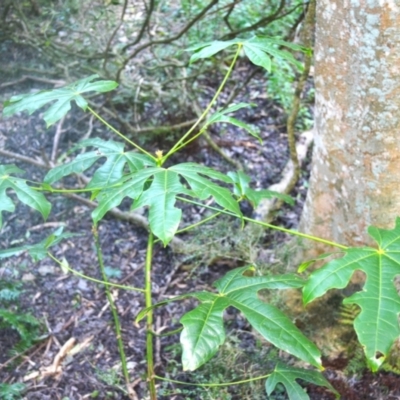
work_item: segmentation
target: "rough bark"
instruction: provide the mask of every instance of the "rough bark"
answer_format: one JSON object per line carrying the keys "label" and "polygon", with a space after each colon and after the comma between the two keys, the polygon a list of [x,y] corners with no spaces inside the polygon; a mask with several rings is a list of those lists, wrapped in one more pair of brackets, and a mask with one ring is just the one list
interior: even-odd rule
{"label": "rough bark", "polygon": [[315,131],[312,172],[309,191],[300,225],[302,231],[347,245],[361,245],[369,243],[366,228],[370,225],[391,229],[396,216],[400,216],[400,0],[317,0],[315,64],[316,103],[315,110]]}

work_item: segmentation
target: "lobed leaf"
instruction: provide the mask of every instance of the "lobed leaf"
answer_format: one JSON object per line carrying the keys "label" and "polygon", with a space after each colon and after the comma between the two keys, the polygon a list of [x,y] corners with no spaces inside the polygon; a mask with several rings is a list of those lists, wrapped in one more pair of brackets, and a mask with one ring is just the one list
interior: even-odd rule
{"label": "lobed leaf", "polygon": [[378,369],[389,353],[391,347],[400,334],[398,318],[400,311],[400,299],[394,281],[396,276],[400,274],[400,218],[397,218],[394,230],[387,230],[369,227],[368,232],[378,245],[377,249],[367,247],[346,249],[344,257],[329,262],[319,269],[313,272],[303,290],[303,302],[308,303],[333,288],[343,288],[347,285],[355,271],[363,271],[366,275],[366,281],[362,290],[345,299],[344,304],[357,304],[361,309],[361,313],[354,319],[354,326],[360,342],[363,346],[369,365],[374,372]]}
{"label": "lobed leaf", "polygon": [[250,107],[252,105],[245,103],[239,103],[239,104],[228,106],[230,107],[218,111],[210,116],[207,121],[208,125],[219,122],[225,123],[229,123],[233,125],[237,126],[245,130],[252,136],[256,138],[262,145],[262,140],[258,133],[257,128],[236,119],[225,114],[230,113],[239,109],[246,107]]}
{"label": "lobed leaf", "polygon": [[63,227],[61,227],[37,244],[20,246],[4,250],[0,250],[0,259],[10,257],[14,255],[20,254],[22,252],[27,251],[35,262],[40,260],[46,257],[49,248],[57,244],[63,240],[78,235],[70,233],[63,233]]}
{"label": "lobed leaf", "polygon": [[218,294],[210,293],[208,297],[198,293],[192,294],[202,303],[180,319],[184,327],[180,337],[183,350],[183,365],[185,370],[193,370],[199,367],[211,358],[216,352],[225,339],[222,315],[225,308],[232,306],[240,310],[258,332],[267,340],[281,349],[288,352],[321,369],[320,353],[314,344],[306,338],[292,322],[283,313],[273,306],[265,303],[258,299],[257,292],[263,289],[275,289],[298,288],[303,286],[303,280],[292,274],[277,276],[247,277],[242,274],[251,267],[247,266],[230,271],[213,285],[218,289]]}
{"label": "lobed leaf", "polygon": [[182,215],[182,211],[174,206],[176,201],[176,195],[180,193],[185,193],[186,189],[182,185],[179,180],[178,174],[170,170],[160,169],[154,175],[154,179],[150,186],[134,203],[132,208],[137,208],[146,205],[150,207],[149,212],[149,221],[152,232],[163,242],[165,246],[172,240],[178,228]]}
{"label": "lobed leaf", "polygon": [[220,345],[224,344],[225,338],[225,332],[223,326],[223,310],[228,307],[229,303],[226,298],[215,296],[213,301],[204,302],[194,309],[183,316],[180,321],[184,327],[180,337],[180,341],[182,346],[182,359],[183,369],[191,371],[206,363],[217,351]]}
{"label": "lobed leaf", "polygon": [[204,58],[208,58],[212,56],[230,46],[237,44],[237,40],[231,40],[229,41],[217,41],[209,42],[190,47],[187,51],[196,51],[191,57],[189,62],[192,63],[200,59]]}
{"label": "lobed leaf", "polygon": [[275,389],[277,384],[281,383],[285,388],[289,398],[289,400],[309,400],[310,398],[303,388],[297,383],[297,379],[299,379],[320,386],[324,386],[333,392],[337,398],[340,398],[339,394],[320,372],[317,371],[307,370],[286,365],[282,363],[278,362],[273,372],[266,381],[266,392],[269,397]]}
{"label": "lobed leaf", "polygon": [[107,141],[97,138],[82,141],[72,148],[71,152],[81,148],[92,146],[97,150],[88,152],[78,155],[75,159],[70,162],[51,169],[44,178],[44,183],[51,184],[68,175],[75,173],[82,173],[89,168],[98,160],[102,158],[106,158],[105,163],[97,169],[87,187],[91,189],[98,188],[105,188],[114,184],[124,176],[124,171],[126,164],[131,172],[135,172],[147,166],[155,166],[155,162],[148,156],[132,151],[125,152],[123,144],[111,140]]}
{"label": "lobed leaf", "polygon": [[[146,169],[140,170],[132,174],[127,175],[119,180],[112,188],[106,188],[97,193],[98,206],[93,210],[92,215],[93,220],[96,222],[100,221],[107,212],[113,208],[118,206],[126,196],[134,200],[142,194],[145,183],[150,177],[159,171],[159,169],[155,167],[151,167]],[[117,183],[121,185],[116,186]]]}
{"label": "lobed leaf", "polygon": [[49,103],[55,102],[45,111],[43,117],[48,127],[57,122],[67,114],[71,107],[71,101],[75,101],[78,106],[84,110],[87,110],[87,102],[80,94],[91,91],[100,92],[106,92],[114,89],[119,85],[115,82],[111,81],[101,81],[91,82],[100,76],[91,74],[91,76],[77,81],[64,87],[50,90],[46,90],[31,94],[25,94],[14,96],[4,104],[3,115],[7,117],[19,112],[26,111],[31,114]]}
{"label": "lobed leaf", "polygon": [[[218,205],[240,216],[242,215],[238,203],[232,196],[229,190],[218,185],[206,178],[208,178],[218,179],[228,183],[233,183],[230,177],[206,167],[203,167],[193,163],[184,163],[171,167],[169,170],[179,173],[187,182],[193,191],[199,199],[204,200],[212,196]],[[200,174],[208,176],[203,178]]]}
{"label": "lobed leaf", "polygon": [[245,43],[244,46],[244,51],[246,55],[253,64],[260,66],[267,70],[269,72],[271,72],[272,62],[270,57],[262,50],[256,46],[254,46],[250,43]]}
{"label": "lobed leaf", "polygon": [[200,44],[192,47],[187,50],[191,51],[195,51],[190,60],[190,62],[194,62],[202,58],[206,58],[210,57],[232,45],[242,45],[244,52],[251,62],[271,72],[271,56],[277,58],[283,59],[294,65],[299,69],[302,70],[303,66],[292,54],[287,51],[281,49],[278,47],[286,47],[291,49],[291,50],[304,52],[310,55],[310,50],[304,47],[277,38],[255,36],[249,39],[239,39],[239,38],[227,41],[217,41]]}
{"label": "lobed leaf", "polygon": [[234,193],[238,196],[242,198],[246,198],[254,207],[258,206],[262,199],[269,199],[276,198],[281,200],[291,205],[294,205],[294,201],[291,196],[273,191],[267,189],[257,190],[252,189],[249,185],[250,181],[250,177],[241,171],[237,172],[229,172],[228,175],[234,182]]}
{"label": "lobed leaf", "polygon": [[[307,49],[301,46],[281,40],[281,39],[266,37],[258,37],[256,36],[243,43],[245,53],[247,49],[254,52],[258,55],[255,57],[261,57],[261,53],[267,53],[271,56],[278,58],[283,59],[296,66],[299,70],[303,70],[303,65],[298,61],[296,59],[292,54],[287,51],[278,48],[283,46],[288,47],[296,51],[307,52]],[[249,57],[252,62],[263,67],[269,71],[267,72],[271,72],[271,70],[260,64],[258,64]]]}
{"label": "lobed leaf", "polygon": [[36,191],[26,184],[26,180],[9,175],[12,174],[17,174],[25,172],[13,165],[0,165],[0,228],[2,225],[2,211],[14,212],[15,208],[14,204],[7,194],[7,189],[12,189],[20,201],[30,207],[40,212],[45,220],[48,216],[51,209],[51,204],[46,199],[42,193]]}

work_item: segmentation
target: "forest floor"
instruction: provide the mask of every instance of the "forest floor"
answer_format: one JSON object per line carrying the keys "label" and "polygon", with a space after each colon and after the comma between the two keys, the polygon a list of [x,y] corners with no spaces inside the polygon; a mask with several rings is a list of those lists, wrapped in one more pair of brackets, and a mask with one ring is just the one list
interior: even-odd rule
{"label": "forest floor", "polygon": [[[19,357],[13,357],[10,351],[18,341],[18,334],[14,330],[0,329],[0,382],[7,383],[23,382],[27,387],[22,398],[32,400],[128,399],[123,382],[117,345],[109,306],[102,285],[62,271],[50,258],[34,264],[26,253],[12,258],[0,260],[0,280],[23,283],[21,297],[13,308],[21,313],[31,313],[42,322],[40,341]],[[212,283],[231,268],[253,263],[262,271],[285,272],[286,262],[278,259],[276,248],[280,248],[285,257],[290,257],[290,248],[284,247],[288,239],[285,235],[271,231],[252,238],[241,226],[226,218],[222,218],[181,237],[193,252],[179,254],[157,244],[153,264],[153,300],[157,302],[186,292],[210,289]],[[266,374],[280,357],[293,362],[291,358],[280,353],[258,336],[242,316],[233,310],[228,310],[225,316],[228,340],[209,364],[192,373],[182,372],[180,361],[179,334],[155,337],[156,371],[158,375],[189,383],[183,385],[158,381],[160,400],[205,399],[266,399],[263,380],[244,385],[233,385],[222,388],[199,388],[190,383],[229,382]],[[264,144],[236,129],[230,129],[223,135],[215,131],[209,133],[228,156],[240,162],[251,177],[254,188],[265,188],[279,181],[288,156],[284,111],[267,98],[262,82],[256,79],[247,88],[240,101],[255,102],[256,107],[239,111],[238,118],[258,126]],[[51,195],[53,209],[47,221],[43,222],[39,214],[19,204],[15,213],[3,213],[3,226],[0,232],[0,249],[38,242],[63,225],[65,230],[80,235],[64,241],[52,250],[55,257],[66,260],[71,268],[97,279],[101,279],[91,233],[90,207],[59,195]],[[365,370],[362,359],[355,349],[332,355],[328,344],[323,349],[325,370],[324,374],[345,400],[400,399],[400,377],[390,372],[370,373]],[[147,242],[147,232],[125,221],[107,217],[101,222],[99,230],[104,258],[111,282],[142,288],[144,279],[143,269]],[[145,304],[141,293],[113,288],[112,292],[121,321],[123,338],[133,390],[140,400],[146,399],[145,364],[145,328],[143,323],[135,324],[135,318]],[[38,160],[50,159],[57,127],[47,132],[38,115],[25,116],[0,120],[0,149]],[[294,316],[295,323],[309,335],[322,328],[328,330],[340,323],[339,294],[310,317]],[[289,228],[297,227],[306,193],[309,167],[307,163],[294,192],[295,206],[283,206],[273,223]],[[155,331],[160,334],[180,328],[179,318],[196,304],[184,299],[156,310]],[[195,161],[227,173],[233,168],[201,140],[179,155],[181,161]],[[74,110],[65,120],[58,148],[61,153],[82,138],[87,129],[81,113]],[[39,182],[47,170],[22,161],[1,157],[0,163],[14,163],[26,171],[25,178]],[[334,399],[334,395],[323,388],[305,385],[310,398],[315,400]],[[206,210],[192,206],[185,208],[184,224],[194,222]],[[41,87],[25,83],[14,87],[8,87],[2,98]],[[169,137],[153,137],[150,150],[154,151],[169,146]],[[62,347],[69,343],[73,349],[56,369],[52,368]],[[109,132],[95,121],[91,137],[111,138]],[[289,307],[279,295],[271,294],[269,299],[290,313]],[[355,342],[347,326],[340,340],[345,344]],[[275,392],[270,399],[286,399],[283,393]],[[129,204],[123,203],[122,209],[129,210]],[[216,87],[210,82],[209,93]]]}

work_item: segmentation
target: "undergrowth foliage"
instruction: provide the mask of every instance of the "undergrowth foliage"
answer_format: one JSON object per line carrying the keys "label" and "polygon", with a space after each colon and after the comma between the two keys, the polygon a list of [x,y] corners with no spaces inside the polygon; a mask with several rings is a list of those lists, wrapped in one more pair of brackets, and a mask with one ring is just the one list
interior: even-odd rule
{"label": "undergrowth foliage", "polygon": [[[13,356],[20,354],[31,347],[38,338],[41,324],[39,320],[29,313],[19,311],[19,304],[18,300],[22,293],[20,282],[9,281],[5,280],[0,280],[0,330],[10,329],[16,332],[18,337],[15,341],[15,343],[9,350],[9,354]],[[3,390],[6,390],[5,385]]]}
{"label": "undergrowth foliage", "polygon": [[[181,318],[182,329],[180,341],[182,348],[182,362],[184,370],[193,371],[211,359],[225,340],[223,313],[228,306],[238,309],[263,338],[278,348],[311,365],[315,369],[300,369],[278,362],[272,371],[266,371],[266,375],[235,383],[266,379],[266,394],[271,394],[278,383],[284,385],[290,399],[309,399],[296,379],[324,386],[337,393],[319,371],[323,370],[320,351],[293,323],[285,314],[275,307],[260,300],[257,294],[260,290],[302,288],[305,304],[334,288],[342,288],[347,284],[355,270],[362,270],[368,275],[364,289],[345,301],[361,306],[361,312],[355,319],[354,326],[372,370],[377,370],[387,355],[391,346],[400,333],[397,318],[400,308],[400,300],[392,281],[400,269],[400,218],[392,232],[371,227],[368,232],[377,241],[377,248],[349,248],[329,241],[271,225],[243,216],[238,203],[245,200],[256,206],[261,199],[276,197],[290,203],[292,198],[266,190],[256,191],[249,187],[250,178],[242,171],[225,174],[195,163],[179,163],[166,168],[162,166],[170,157],[203,133],[213,123],[231,123],[240,126],[259,139],[257,133],[245,124],[227,115],[249,105],[240,103],[209,114],[230,75],[238,57],[242,52],[254,63],[271,72],[272,56],[302,68],[291,53],[279,47],[285,47],[295,51],[309,51],[301,47],[274,38],[254,37],[248,40],[217,41],[192,47],[192,63],[232,46],[237,50],[226,75],[211,102],[197,121],[168,151],[151,154],[109,124],[89,106],[82,94],[89,92],[101,93],[113,90],[117,86],[116,82],[99,80],[94,75],[61,88],[12,97],[5,105],[3,114],[7,116],[24,111],[32,113],[51,103],[43,115],[48,126],[58,122],[70,109],[72,100],[83,110],[90,112],[126,143],[128,149],[120,142],[95,138],[86,140],[76,145],[71,151],[91,149],[78,155],[71,161],[51,169],[42,182],[35,184],[19,176],[24,172],[14,165],[0,165],[0,212],[14,212],[15,204],[9,194],[13,191],[19,200],[36,210],[46,219],[50,212],[51,204],[43,194],[79,192],[88,192],[97,205],[92,213],[94,238],[102,279],[113,315],[124,377],[129,395],[130,381],[118,318],[109,289],[113,284],[108,282],[99,241],[97,226],[107,212],[129,197],[132,210],[144,206],[149,208],[149,229],[144,288],[129,288],[144,293],[146,307],[136,319],[146,318],[147,378],[151,400],[157,398],[156,380],[169,380],[154,373],[153,344],[154,334],[153,317],[156,307],[188,297],[195,297],[200,304]],[[242,222],[253,223],[317,241],[339,248],[346,255],[328,263],[305,279],[293,274],[270,276],[260,276],[254,266],[247,266],[230,271],[213,284],[217,290],[188,293],[158,304],[152,304],[151,281],[152,254],[155,240],[160,240],[166,247],[179,232],[182,217],[181,202],[199,204],[215,212],[209,220],[222,214],[238,219]],[[74,272],[71,268],[53,256],[50,248],[71,235],[60,229],[38,244],[13,248],[0,251],[0,259],[27,250],[36,261],[48,256],[60,264],[62,269]],[[59,182],[63,177],[84,172],[99,160],[104,162],[95,171],[84,189],[64,190]],[[0,316],[9,321],[17,330],[20,322],[16,316],[14,321],[4,311]],[[211,198],[215,201],[213,206],[203,203]],[[301,273],[310,264],[302,264]]]}

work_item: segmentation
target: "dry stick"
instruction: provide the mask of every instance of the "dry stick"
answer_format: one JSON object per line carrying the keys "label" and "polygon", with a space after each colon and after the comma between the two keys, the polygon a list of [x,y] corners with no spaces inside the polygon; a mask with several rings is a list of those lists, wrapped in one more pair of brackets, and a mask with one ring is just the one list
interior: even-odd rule
{"label": "dry stick", "polygon": [[57,125],[56,131],[53,142],[53,146],[50,161],[52,165],[53,165],[56,160],[58,150],[59,142],[60,138],[62,133],[65,132],[65,129],[62,129],[63,124],[65,120],[65,116],[61,118],[61,119]]}
{"label": "dry stick", "polygon": [[0,155],[2,155],[6,157],[13,158],[20,161],[25,162],[38,167],[43,168],[49,169],[50,167],[46,164],[40,161],[15,153],[2,149],[0,149]]}

